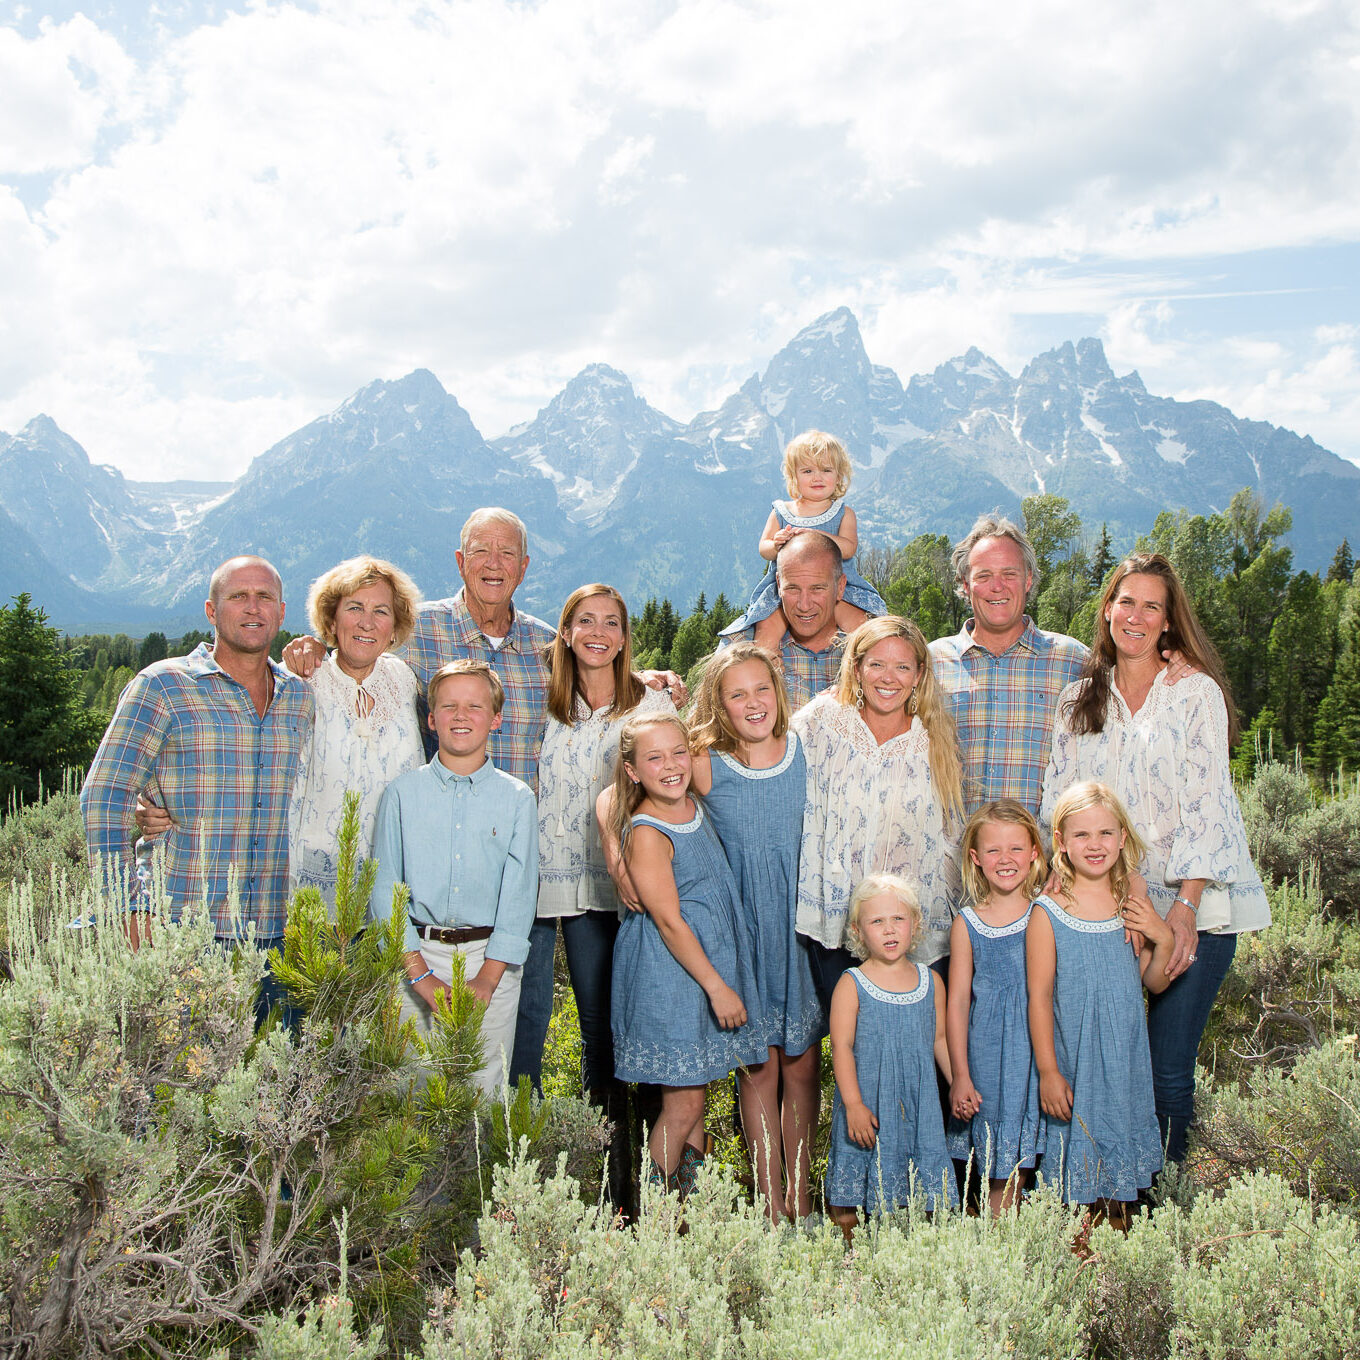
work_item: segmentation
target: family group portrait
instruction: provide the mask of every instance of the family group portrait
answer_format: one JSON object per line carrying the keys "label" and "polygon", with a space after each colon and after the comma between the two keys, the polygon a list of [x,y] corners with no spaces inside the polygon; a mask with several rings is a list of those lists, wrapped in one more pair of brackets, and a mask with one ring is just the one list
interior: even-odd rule
{"label": "family group portrait", "polygon": [[0,784],[0,1360],[602,1360],[606,1357],[1030,1357],[1034,1360],[1337,1360],[1360,1355],[1360,328],[1360,222],[1343,168],[1360,165],[1359,25],[1344,4],[1009,9],[981,0],[954,14],[675,0],[621,12],[588,0],[114,4],[1,10],[0,329]]}

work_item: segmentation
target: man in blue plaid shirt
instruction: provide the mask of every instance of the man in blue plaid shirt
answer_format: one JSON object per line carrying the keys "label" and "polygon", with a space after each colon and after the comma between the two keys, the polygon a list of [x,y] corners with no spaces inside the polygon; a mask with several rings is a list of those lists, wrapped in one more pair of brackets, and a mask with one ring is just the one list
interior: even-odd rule
{"label": "man in blue plaid shirt", "polygon": [[[166,889],[173,907],[206,898],[219,939],[240,938],[253,923],[256,944],[265,949],[281,942],[286,914],[288,876],[287,809],[302,743],[310,739],[314,707],[310,687],[271,661],[268,650],[285,617],[280,576],[273,566],[259,557],[243,556],[227,560],[212,576],[205,613],[216,634],[212,645],[202,644],[189,655],[156,662],[135,676],[125,690],[80,792],[87,842],[95,872],[128,889],[134,905],[146,887],[133,866],[134,808],[139,792],[165,808],[173,824],[163,837]],[[234,918],[228,908],[228,884],[234,873],[241,912]],[[128,923],[134,948],[140,939],[139,917]]]}

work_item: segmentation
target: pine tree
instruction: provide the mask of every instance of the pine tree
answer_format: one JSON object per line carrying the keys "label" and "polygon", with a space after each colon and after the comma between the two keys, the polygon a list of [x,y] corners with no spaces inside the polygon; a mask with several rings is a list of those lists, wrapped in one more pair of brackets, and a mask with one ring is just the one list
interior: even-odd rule
{"label": "pine tree", "polygon": [[81,702],[78,676],[65,664],[56,629],[48,626],[44,610],[34,607],[28,593],[21,593],[10,606],[0,607],[0,805],[7,804],[13,795],[26,802],[37,796],[40,787],[59,788],[66,770],[83,770],[92,758],[104,726]]}
{"label": "pine tree", "polygon": [[165,634],[159,631],[155,631],[150,633],[143,639],[138,652],[136,669],[140,670],[168,656],[168,643]]}
{"label": "pine tree", "polygon": [[1092,590],[1101,591],[1111,570],[1117,564],[1112,548],[1111,538],[1107,523],[1102,523],[1101,535],[1092,559],[1088,577],[1088,582]]}
{"label": "pine tree", "polygon": [[1322,587],[1316,574],[1301,572],[1290,581],[1283,604],[1270,630],[1267,652],[1269,678],[1267,704],[1283,737],[1285,750],[1311,746],[1316,710],[1327,691],[1332,676],[1331,649],[1323,644],[1329,630],[1325,613]]}
{"label": "pine tree", "polygon": [[1350,771],[1360,770],[1360,612],[1351,616],[1346,649],[1339,662],[1325,697],[1318,709],[1314,726],[1313,753],[1320,773],[1325,775],[1343,768]]}
{"label": "pine tree", "polygon": [[1348,538],[1344,538],[1337,549],[1325,579],[1329,582],[1338,581],[1348,585],[1353,577],[1355,569],[1355,560],[1349,545]]}

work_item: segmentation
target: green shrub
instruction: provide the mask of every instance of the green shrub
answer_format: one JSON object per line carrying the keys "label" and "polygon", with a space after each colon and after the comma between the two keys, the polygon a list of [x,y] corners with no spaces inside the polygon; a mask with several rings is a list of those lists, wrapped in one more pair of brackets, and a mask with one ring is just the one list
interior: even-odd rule
{"label": "green shrub", "polygon": [[[90,881],[83,824],[76,792],[70,788],[12,810],[0,820],[0,891],[13,882],[31,884],[33,908],[42,930],[46,930],[63,879],[72,894],[78,895]],[[4,943],[3,925],[0,921],[0,946]]]}

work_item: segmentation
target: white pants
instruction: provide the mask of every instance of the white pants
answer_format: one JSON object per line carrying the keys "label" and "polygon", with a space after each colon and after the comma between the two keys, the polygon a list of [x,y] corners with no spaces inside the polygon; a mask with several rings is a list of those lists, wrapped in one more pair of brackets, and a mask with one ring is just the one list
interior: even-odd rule
{"label": "white pants", "polygon": [[[483,1063],[473,1080],[485,1094],[493,1095],[499,1091],[509,1055],[513,1051],[521,980],[521,966],[508,964],[491,998],[482,1021]],[[471,980],[482,967],[487,941],[482,941],[461,945],[450,945],[428,940],[421,943],[420,952],[437,979],[448,986],[452,981],[452,957],[455,952],[463,956],[466,980]],[[433,1024],[433,1013],[408,982],[404,987],[401,1020],[414,1019],[425,1034],[430,1034]]]}

